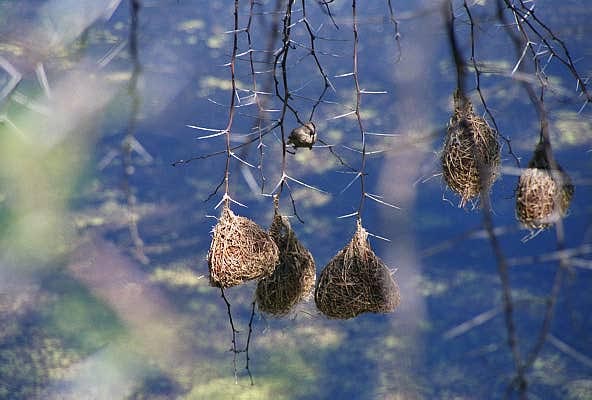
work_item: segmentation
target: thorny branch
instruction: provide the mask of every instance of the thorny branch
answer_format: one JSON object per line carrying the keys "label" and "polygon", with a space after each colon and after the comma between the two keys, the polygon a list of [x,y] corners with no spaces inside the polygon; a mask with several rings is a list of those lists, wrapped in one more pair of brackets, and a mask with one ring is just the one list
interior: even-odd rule
{"label": "thorny branch", "polygon": [[[517,8],[511,0],[503,0],[507,8],[513,12],[516,17],[516,21],[519,25],[521,30],[526,36],[525,25],[539,38],[547,50],[553,58],[557,58],[568,70],[577,82],[580,93],[585,96],[585,101],[579,112],[581,112],[588,103],[592,102],[592,96],[588,89],[587,80],[582,79],[576,68],[570,53],[564,41],[555,35],[555,33],[542,21],[538,18],[535,12],[534,6],[528,7],[524,0],[519,0],[520,8]],[[558,43],[563,54],[559,54],[552,45],[550,41]],[[550,40],[539,30],[541,29],[550,36]],[[538,56],[536,52],[532,59],[538,60]],[[498,7],[500,6],[498,1]]]}
{"label": "thorny branch", "polygon": [[229,199],[229,186],[230,162],[232,155],[231,144],[231,131],[234,119],[235,111],[236,87],[235,68],[236,58],[238,47],[238,34],[239,0],[234,0],[234,18],[233,41],[233,45],[230,63],[229,66],[231,77],[231,87],[229,111],[228,122],[225,132],[226,144],[226,162],[224,176],[224,188],[225,190],[224,197],[227,206]]}
{"label": "thorny branch", "polygon": [[[494,253],[497,264],[498,273],[502,286],[502,297],[508,341],[512,355],[517,376],[517,382],[520,389],[527,387],[518,341],[514,319],[514,309],[511,290],[508,265],[500,244],[496,235],[491,212],[491,206],[486,184],[481,184],[482,192],[480,196],[482,203],[483,223],[488,235],[492,249]],[[457,43],[454,30],[454,17],[452,5],[452,0],[444,8],[445,17],[447,28],[448,36],[457,72],[457,79],[458,89],[464,102],[468,101],[465,96],[464,87],[465,71],[466,65]],[[483,183],[486,179],[484,168],[479,167],[480,177]],[[520,393],[526,393],[521,390]],[[521,397],[525,398],[525,394]]]}
{"label": "thorny branch", "polygon": [[[273,78],[270,74],[268,79],[264,80],[263,90],[259,91],[256,77],[259,73],[254,66],[254,49],[251,30],[254,14],[255,0],[250,0],[249,18],[245,31],[247,38],[249,53],[249,59],[250,73],[252,77],[252,90],[255,102],[258,112],[255,128],[258,134],[256,138],[259,158],[258,165],[262,193],[265,188],[266,179],[263,170],[264,145],[263,141],[263,137],[277,127],[279,123],[275,122],[271,127],[264,129],[261,124],[267,120],[269,113],[267,109],[268,103],[268,96],[271,92],[273,84]],[[265,52],[266,57],[262,64],[266,67],[270,66],[274,58],[273,49],[278,36],[279,18],[279,13],[282,1],[276,0],[274,16],[269,30],[270,34],[267,46]],[[255,141],[247,139],[241,146],[245,153],[248,148],[247,145]]]}
{"label": "thorny branch", "polygon": [[[503,1],[514,14],[515,23],[520,35],[513,31],[510,24],[506,24],[506,30],[513,40],[517,56],[522,49],[529,49],[536,74],[540,83],[540,97],[536,96],[535,91],[531,83],[527,82],[522,83],[539,115],[540,123],[540,141],[544,146],[546,156],[552,170],[557,170],[558,166],[552,152],[550,137],[548,116],[544,102],[544,96],[547,83],[547,78],[540,64],[539,58],[526,29],[528,27],[544,42],[550,52],[556,55],[549,43],[537,31],[527,17],[523,10],[518,10],[506,0]],[[548,337],[554,313],[554,308],[558,298],[562,284],[564,272],[568,266],[568,257],[560,257],[550,293],[547,300],[542,324],[537,340],[528,354],[523,366],[523,371],[530,369],[538,357]],[[561,217],[555,224],[557,249],[560,254],[565,250],[565,243],[563,223]],[[498,0],[498,15],[501,21],[505,23],[501,0]],[[579,88],[586,97],[586,103],[590,101],[585,84]],[[569,67],[573,65],[566,48],[564,48],[569,59],[561,61]],[[520,387],[520,393],[526,395],[526,385]],[[534,17],[534,10],[530,10],[529,14]],[[539,19],[534,20],[543,25]],[[576,79],[580,79],[576,71]],[[521,0],[521,4],[524,9],[524,4]],[[575,69],[569,71],[574,73]],[[555,38],[555,34],[550,34]],[[563,42],[559,41],[563,47]]]}
{"label": "thorny branch", "polygon": [[466,0],[463,0],[463,6],[469,19],[470,25],[471,61],[473,68],[475,72],[476,88],[485,111],[493,124],[494,128],[503,139],[508,147],[508,152],[514,159],[517,167],[520,168],[520,162],[518,156],[513,151],[510,138],[500,132],[498,125],[486,101],[481,88],[481,70],[476,59],[475,48],[476,43],[475,34],[475,21]]}
{"label": "thorny branch", "polygon": [[365,168],[366,164],[366,137],[360,113],[361,93],[358,72],[358,53],[359,37],[356,4],[356,0],[352,0],[352,24],[354,38],[353,51],[353,77],[355,86],[356,94],[355,113],[361,137],[361,164],[357,175],[360,182],[360,193],[361,193],[359,205],[357,211],[357,219],[361,221],[361,216],[364,203],[366,196],[365,180],[366,176]]}
{"label": "thorny branch", "polygon": [[[231,77],[231,87],[232,87],[228,121],[227,127],[224,131],[226,139],[226,167],[224,175],[224,186],[225,192],[222,201],[226,202],[225,207],[232,200],[229,195],[229,180],[230,160],[233,155],[232,149],[230,145],[230,140],[235,111],[236,85],[236,80],[235,65],[238,46],[239,18],[239,0],[234,0],[233,48],[231,58],[229,65]],[[223,288],[220,287],[221,295],[227,307],[227,311],[232,334],[233,369],[236,383],[238,383],[237,362],[237,355],[242,352],[246,352],[246,370],[250,378],[252,385],[253,383],[252,375],[249,368],[249,347],[252,330],[252,326],[253,312],[251,315],[249,326],[249,331],[245,350],[239,350],[237,344],[237,335],[238,331],[235,327],[231,311],[231,306],[226,296]]]}

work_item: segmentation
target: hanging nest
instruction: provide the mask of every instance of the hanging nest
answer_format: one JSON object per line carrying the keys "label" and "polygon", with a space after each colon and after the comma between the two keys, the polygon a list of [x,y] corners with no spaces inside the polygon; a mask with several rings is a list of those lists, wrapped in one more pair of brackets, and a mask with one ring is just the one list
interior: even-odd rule
{"label": "hanging nest", "polygon": [[400,304],[400,295],[398,286],[385,264],[372,250],[367,240],[368,234],[359,221],[357,229],[351,241],[338,253],[331,260],[320,274],[315,294],[315,301],[319,310],[329,318],[346,319],[355,317],[365,312],[382,313],[392,312]]}
{"label": "hanging nest", "polygon": [[454,94],[454,113],[449,123],[441,158],[444,179],[449,188],[461,197],[459,207],[463,207],[470,200],[479,196],[482,191],[488,191],[499,175],[500,159],[500,149],[497,132],[491,128],[483,118],[475,114],[472,105],[469,100],[463,100],[458,89]]}
{"label": "hanging nest", "polygon": [[249,280],[258,279],[271,275],[276,267],[279,258],[277,246],[266,232],[254,222],[245,217],[237,216],[231,211],[228,205],[224,205],[220,218],[213,230],[212,240],[208,254],[208,262],[211,286],[225,288],[239,285]]}
{"label": "hanging nest", "polygon": [[295,305],[304,300],[308,300],[312,297],[316,276],[316,272],[314,260],[311,254],[300,242],[296,237],[287,218],[280,215],[276,210],[269,232],[271,237],[279,249],[279,262],[273,274],[259,281],[257,287],[255,296],[260,310],[271,315],[280,316],[288,314]]}
{"label": "hanging nest", "polygon": [[561,218],[566,215],[574,192],[574,188],[569,177],[557,163],[557,169],[552,169],[548,161],[543,144],[539,144],[526,170],[521,174],[516,193],[516,214],[519,221],[526,227],[532,229],[545,229]]}

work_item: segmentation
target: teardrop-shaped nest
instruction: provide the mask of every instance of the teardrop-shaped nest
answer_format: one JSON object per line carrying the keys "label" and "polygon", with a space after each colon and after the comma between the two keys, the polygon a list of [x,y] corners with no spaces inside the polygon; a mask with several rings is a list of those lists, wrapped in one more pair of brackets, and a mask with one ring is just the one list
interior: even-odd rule
{"label": "teardrop-shaped nest", "polygon": [[211,286],[225,288],[239,285],[250,280],[263,278],[272,274],[277,264],[279,257],[278,248],[267,232],[254,222],[247,218],[240,216],[236,216],[226,204],[221,212],[221,216],[213,231],[212,240],[208,254],[208,262]]}
{"label": "teardrop-shaped nest", "polygon": [[329,318],[346,319],[355,317],[365,312],[380,313],[393,312],[400,302],[400,294],[398,286],[385,264],[372,250],[367,240],[368,234],[359,221],[357,229],[351,241],[331,259],[320,275],[315,293],[315,301],[319,310]]}
{"label": "teardrop-shaped nest", "polygon": [[298,302],[311,299],[315,285],[316,271],[314,260],[311,254],[300,242],[295,235],[287,218],[276,212],[269,230],[270,235],[279,250],[279,263],[271,276],[261,279],[258,283],[255,296],[260,310],[265,313],[275,316],[283,316],[289,313]]}
{"label": "teardrop-shaped nest", "polygon": [[528,168],[521,174],[516,193],[516,211],[517,219],[526,227],[530,229],[545,229],[567,214],[574,192],[574,188],[569,177],[558,164],[555,170],[551,169],[544,152],[543,146],[539,145],[536,150]]}
{"label": "teardrop-shaped nest", "polygon": [[[482,191],[488,191],[499,175],[500,163],[500,149],[497,132],[487,124],[483,118],[475,114],[473,107],[469,100],[463,102],[457,89],[454,95],[454,101],[455,109],[448,126],[444,146],[441,157],[441,161],[444,179],[449,188],[461,197],[459,207],[463,207],[468,201],[478,197]],[[481,167],[482,177],[479,172]]]}

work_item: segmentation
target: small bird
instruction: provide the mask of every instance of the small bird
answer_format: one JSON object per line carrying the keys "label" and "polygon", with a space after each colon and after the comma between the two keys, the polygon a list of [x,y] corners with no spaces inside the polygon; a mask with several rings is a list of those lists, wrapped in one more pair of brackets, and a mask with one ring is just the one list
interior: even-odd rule
{"label": "small bird", "polygon": [[292,145],[294,149],[301,147],[307,147],[311,150],[317,138],[316,128],[313,122],[311,121],[292,130],[288,138],[287,144]]}

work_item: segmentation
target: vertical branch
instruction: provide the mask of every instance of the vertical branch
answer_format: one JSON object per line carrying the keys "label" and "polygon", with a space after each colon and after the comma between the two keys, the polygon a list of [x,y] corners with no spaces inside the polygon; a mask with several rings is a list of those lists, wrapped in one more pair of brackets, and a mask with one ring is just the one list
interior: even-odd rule
{"label": "vertical branch", "polygon": [[465,90],[464,83],[466,66],[461,54],[456,38],[454,30],[454,21],[455,19],[452,1],[450,0],[446,3],[445,2],[443,11],[446,19],[446,29],[456,70],[457,78],[457,88],[464,106],[466,102]]}
{"label": "vertical branch", "polygon": [[399,26],[399,22],[396,18],[392,4],[392,0],[387,0],[388,10],[389,8],[389,14],[390,20],[394,27],[394,35],[397,46],[398,55],[395,62],[399,62],[401,58],[402,54],[401,37]]}
{"label": "vertical branch", "polygon": [[306,11],[306,0],[301,0],[303,17],[303,21],[309,36],[310,48],[310,54],[313,58],[317,67],[317,68],[323,79],[324,87],[319,97],[312,107],[310,115],[308,120],[312,122],[316,109],[322,101],[327,91],[330,87],[335,90],[328,78],[319,60],[316,52],[315,45],[316,36],[307,18]]}
{"label": "vertical branch", "polygon": [[251,34],[251,30],[254,14],[255,0],[250,0],[249,15],[247,25],[245,29],[249,50],[249,64],[252,81],[254,101],[257,107],[258,116],[257,118],[256,127],[258,134],[258,139],[259,143],[258,148],[259,159],[258,166],[262,192],[265,185],[265,177],[263,171],[263,146],[262,125],[262,121],[265,120],[266,115],[265,115],[263,102],[260,97],[257,85],[256,73],[254,65],[254,51]]}
{"label": "vertical branch", "polygon": [[235,109],[236,86],[235,71],[235,65],[238,46],[238,16],[239,0],[234,0],[234,17],[233,40],[233,48],[229,65],[231,76],[231,91],[228,122],[225,132],[226,146],[226,161],[224,177],[224,187],[225,191],[224,195],[224,199],[227,205],[230,197],[229,192],[230,160],[232,156],[231,139],[231,132],[234,119]]}
{"label": "vertical branch", "polygon": [[366,161],[366,136],[362,121],[360,112],[361,96],[361,91],[359,82],[358,67],[358,51],[359,39],[357,13],[356,4],[356,0],[352,0],[353,36],[354,34],[353,55],[353,76],[356,93],[355,113],[361,137],[362,144],[361,149],[361,164],[358,172],[358,176],[360,180],[360,190],[361,194],[357,212],[357,217],[358,221],[361,221],[363,208],[366,195],[365,181],[366,175],[365,169]]}
{"label": "vertical branch", "polygon": [[[250,139],[245,142],[243,148],[246,152],[247,145],[254,141],[258,141],[258,151],[259,163],[258,161],[259,176],[261,183],[261,191],[263,192],[265,188],[266,179],[264,175],[263,164],[264,149],[263,136],[275,128],[276,124],[265,128],[265,133],[262,126],[263,122],[268,120],[268,113],[266,109],[268,101],[266,96],[271,92],[274,78],[270,75],[268,79],[263,82],[263,86],[261,90],[258,89],[258,84],[256,76],[259,72],[255,70],[254,59],[255,49],[252,42],[252,30],[254,14],[255,0],[250,0],[249,18],[245,30],[247,37],[249,52],[249,63],[253,86],[253,94],[258,113],[254,129],[258,132],[257,140]],[[278,36],[279,19],[277,16],[281,7],[281,0],[277,0],[276,3],[272,21],[269,31],[270,33],[268,43],[265,51],[265,59],[262,65],[267,66],[272,64],[274,58],[273,49]]]}
{"label": "vertical branch", "polygon": [[135,145],[137,148],[139,145],[135,136],[138,115],[140,107],[140,97],[137,90],[137,82],[142,70],[138,54],[138,16],[141,5],[139,0],[130,0],[130,15],[131,19],[129,37],[129,52],[133,65],[132,73],[128,86],[128,94],[131,100],[131,109],[126,131],[122,145],[122,154],[124,170],[124,190],[126,198],[128,219],[128,229],[134,249],[134,255],[142,264],[146,264],[150,261],[144,252],[144,244],[140,236],[137,222],[136,199],[131,186],[131,178],[134,173],[132,154]]}
{"label": "vertical branch", "polygon": [[[482,192],[480,196],[482,201],[483,223],[489,239],[496,261],[498,273],[502,287],[502,295],[508,344],[511,351],[517,376],[517,382],[520,388],[526,388],[526,382],[519,348],[514,320],[514,309],[512,297],[508,265],[500,244],[496,235],[492,218],[490,200],[487,191],[487,185],[481,183]],[[454,30],[454,17],[451,0],[444,8],[444,12],[446,16],[446,21],[448,37],[451,47],[457,72],[458,88],[463,106],[468,101],[464,91],[465,63],[456,40]],[[483,183],[486,178],[484,169],[479,167],[480,177]]]}
{"label": "vertical branch", "polygon": [[487,104],[481,89],[481,71],[478,65],[475,54],[475,22],[466,0],[463,0],[463,4],[470,23],[471,54],[471,62],[475,72],[476,88],[483,106],[496,131],[504,140],[508,147],[508,153],[513,157],[517,167],[520,168],[520,162],[518,157],[513,151],[510,138],[502,134],[499,129],[495,119]]}
{"label": "vertical branch", "polygon": [[[554,177],[558,167],[552,151],[547,111],[544,102],[544,97],[547,79],[542,69],[536,52],[526,30],[528,26],[545,44],[549,50],[553,51],[550,45],[534,28],[524,13],[519,12],[515,7],[504,0],[515,16],[515,20],[521,39],[516,37],[515,33],[507,28],[509,33],[513,36],[517,53],[522,46],[526,46],[531,53],[536,75],[541,85],[539,97],[535,95],[535,91],[531,84],[527,82],[523,83],[539,115],[540,121],[540,128],[539,141],[544,147],[544,151]],[[528,354],[524,364],[524,370],[530,369],[538,357],[545,343],[549,333],[554,314],[555,305],[559,295],[563,280],[564,271],[568,266],[568,260],[563,255],[559,261],[559,265],[555,273],[551,290],[546,302],[544,316],[536,342]],[[565,249],[564,240],[564,233],[562,217],[555,224],[557,248],[560,253]],[[590,101],[584,81],[579,89],[587,96],[586,102]],[[573,67],[570,57],[568,62],[558,57],[564,64]],[[545,27],[555,39],[556,37],[546,26]],[[534,11],[530,10],[528,14],[534,16]],[[535,19],[538,23],[542,24],[539,19]],[[498,1],[498,15],[500,5]],[[567,47],[564,48],[568,56]],[[576,71],[575,77],[579,79]],[[562,41],[560,45],[565,46]],[[521,5],[525,7],[521,0]],[[574,69],[569,71],[573,73]]]}
{"label": "vertical branch", "polygon": [[[280,127],[282,146],[281,180],[277,195],[278,201],[282,193],[286,178],[287,160],[287,151],[285,125],[285,119],[288,109],[291,109],[299,122],[301,122],[296,111],[289,105],[290,94],[288,84],[287,67],[287,63],[290,47],[290,41],[292,13],[292,8],[295,0],[289,0],[287,4],[283,20],[282,37],[282,47],[275,57],[273,74],[275,82],[275,89],[276,95],[282,103],[282,108],[280,117],[278,121]],[[280,91],[276,69],[279,62],[280,63],[282,80],[282,91]]]}
{"label": "vertical branch", "polygon": [[237,333],[239,332],[235,327],[231,311],[231,305],[225,294],[224,289],[220,287],[221,296],[225,303],[227,308],[227,314],[229,319],[229,323],[232,331],[232,347],[231,351],[233,352],[233,370],[235,379],[235,383],[238,383],[237,360],[237,356],[240,352],[237,346]]}
{"label": "vertical branch", "polygon": [[255,308],[256,302],[254,299],[251,305],[251,313],[249,321],[248,328],[249,329],[245,348],[246,364],[245,368],[248,374],[250,379],[251,385],[254,385],[253,377],[250,371],[250,359],[249,350],[252,333],[253,322],[255,313]]}

